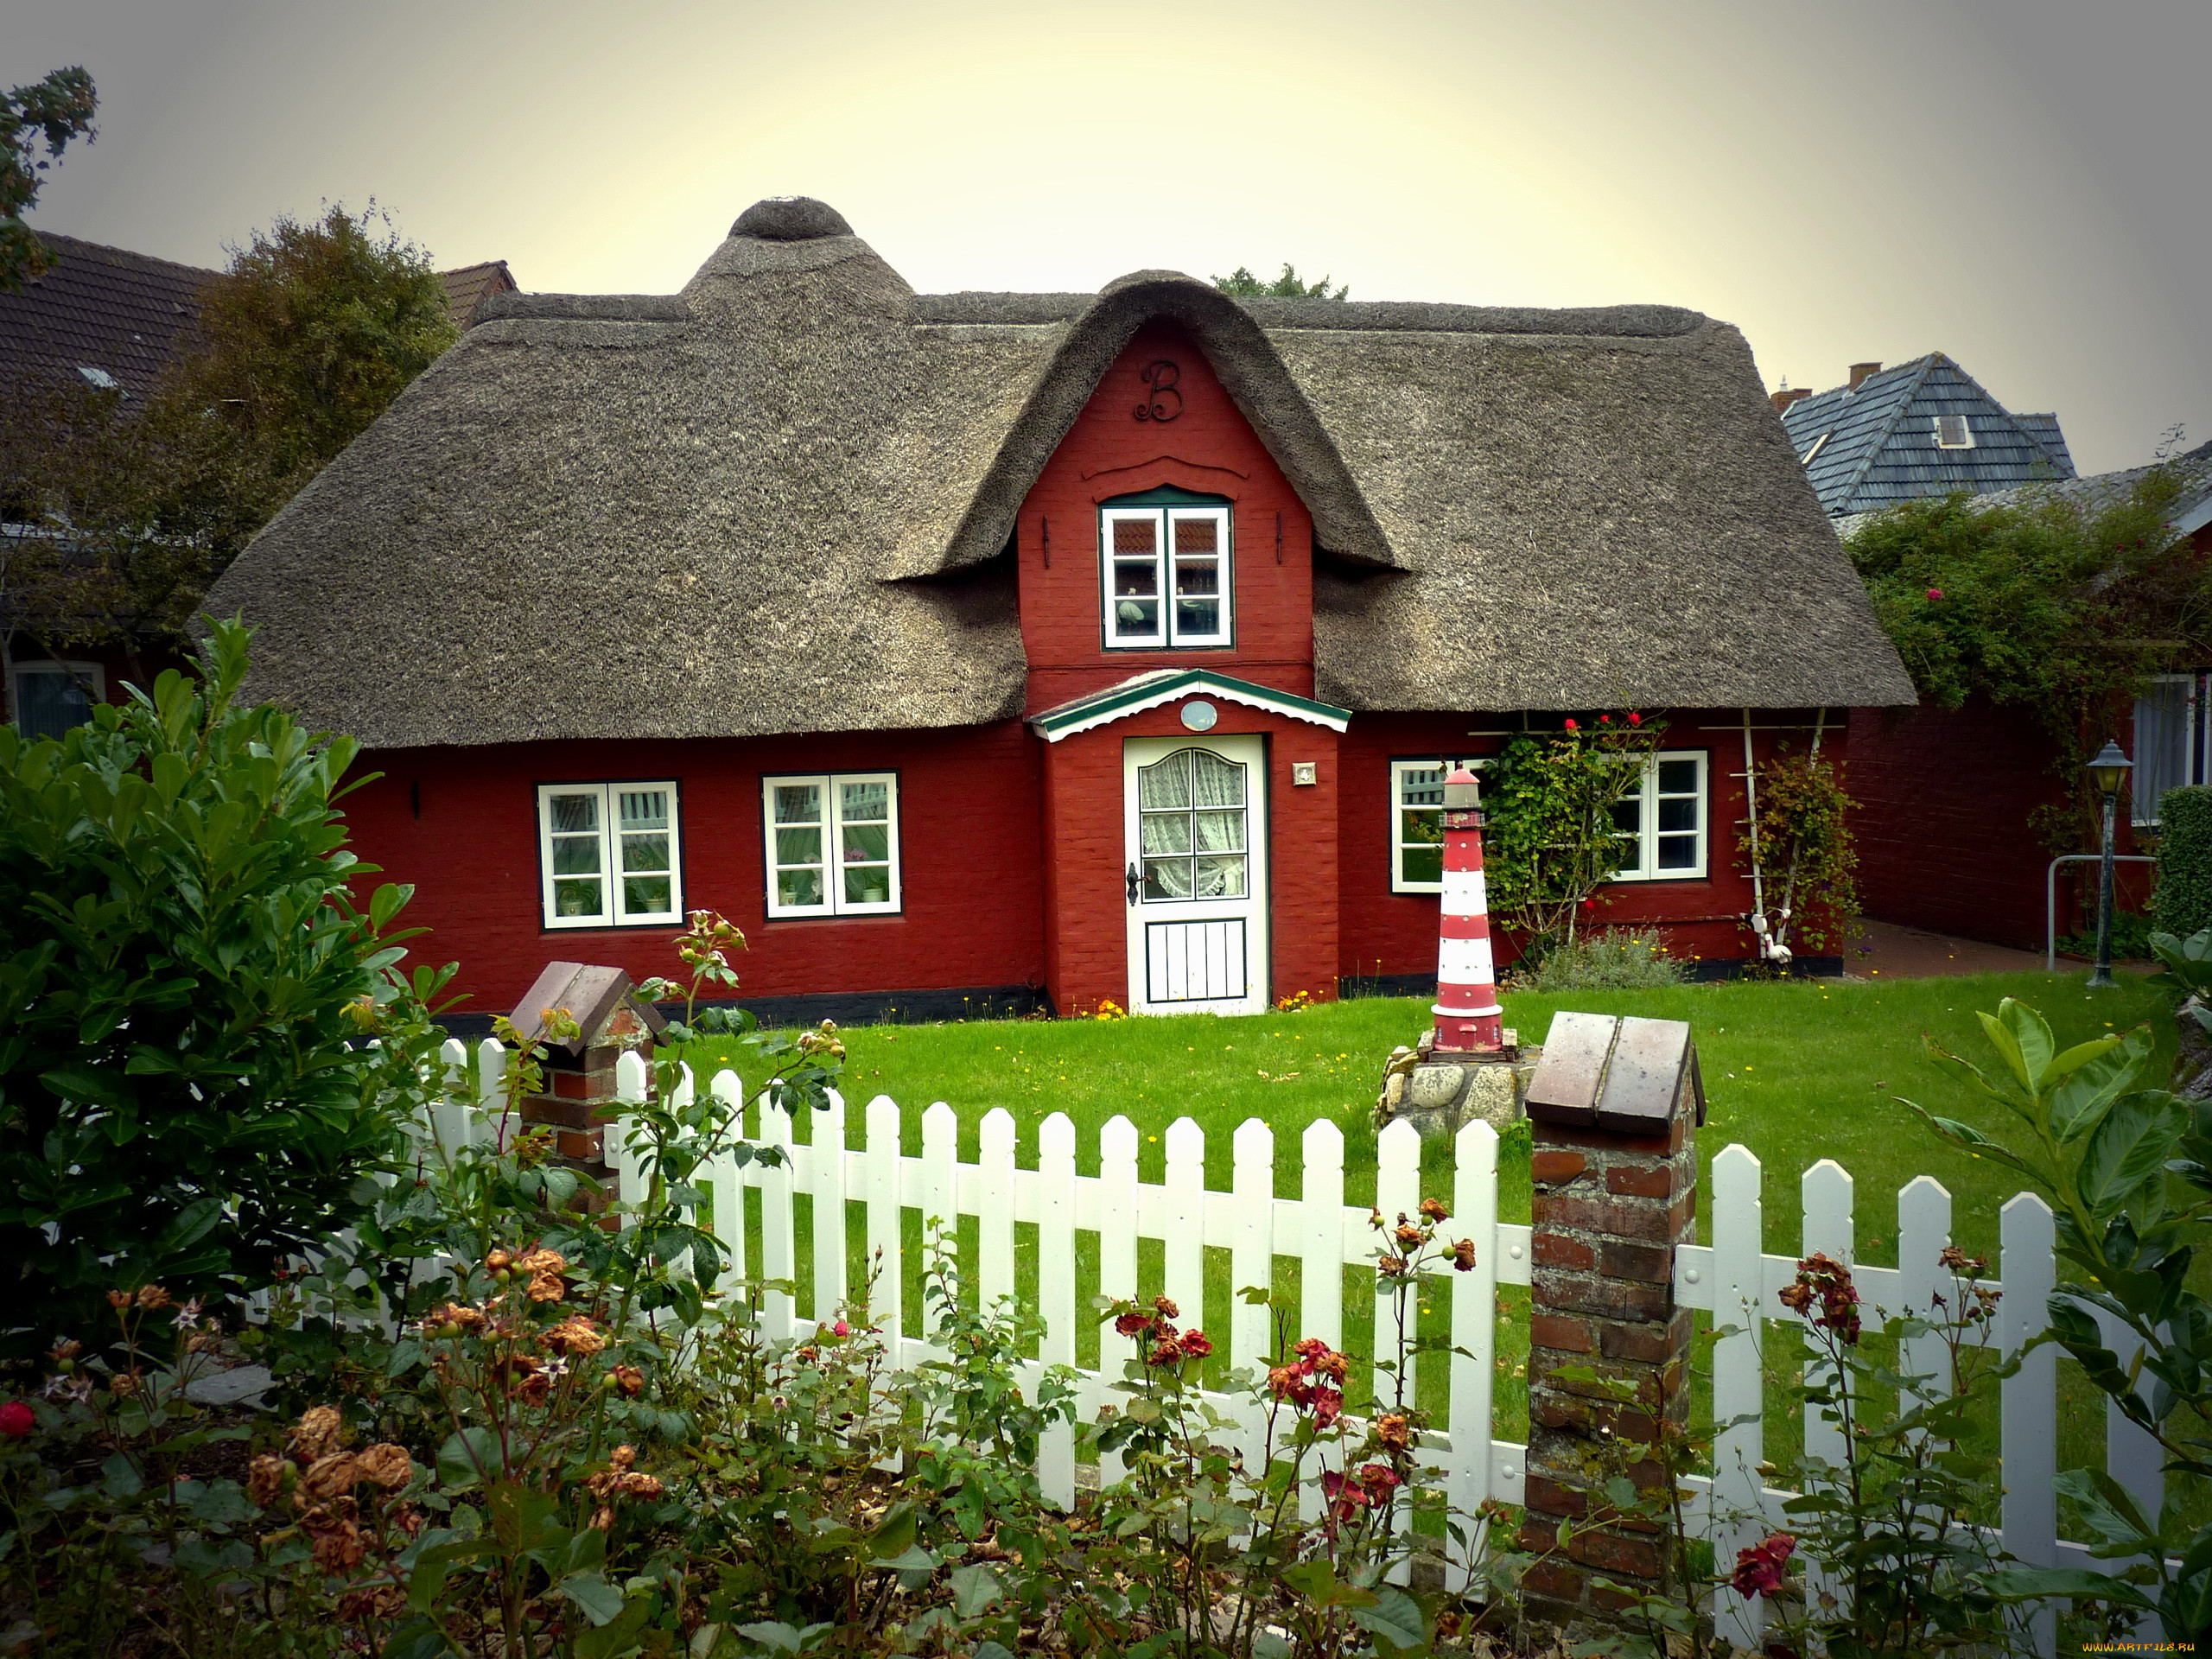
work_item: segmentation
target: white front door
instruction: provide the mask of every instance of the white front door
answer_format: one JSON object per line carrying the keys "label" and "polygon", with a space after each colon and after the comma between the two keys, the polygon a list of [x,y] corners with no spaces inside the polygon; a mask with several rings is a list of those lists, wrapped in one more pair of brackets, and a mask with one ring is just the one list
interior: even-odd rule
{"label": "white front door", "polygon": [[1130,739],[1124,747],[1128,977],[1132,1013],[1257,1013],[1269,1006],[1264,744],[1257,736]]}

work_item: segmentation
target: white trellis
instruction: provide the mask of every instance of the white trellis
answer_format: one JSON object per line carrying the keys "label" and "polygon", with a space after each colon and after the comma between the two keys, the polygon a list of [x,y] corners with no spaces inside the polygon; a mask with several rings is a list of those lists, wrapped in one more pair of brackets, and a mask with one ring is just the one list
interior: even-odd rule
{"label": "white trellis", "polygon": [[[1334,1122],[1316,1121],[1299,1136],[1289,1197],[1278,1195],[1276,1132],[1252,1119],[1234,1132],[1228,1190],[1206,1185],[1205,1132],[1186,1117],[1165,1131],[1163,1180],[1141,1180],[1136,1125],[1117,1116],[1098,1131],[1096,1175],[1077,1174],[1077,1131],[1064,1113],[1037,1126],[1032,1167],[1020,1162],[1014,1118],[995,1108],[976,1125],[977,1161],[959,1160],[957,1115],[942,1101],[922,1112],[919,1157],[901,1151],[902,1109],[880,1096],[854,1118],[836,1095],[811,1118],[810,1144],[797,1144],[788,1114],[762,1102],[751,1108],[755,1138],[784,1149],[783,1166],[717,1160],[705,1173],[711,1225],[730,1255],[725,1286],[749,1276],[792,1281],[799,1262],[795,1195],[811,1198],[812,1303],[778,1291],[763,1307],[768,1336],[787,1338],[834,1316],[849,1280],[848,1206],[862,1205],[868,1249],[881,1252],[887,1305],[877,1312],[895,1365],[912,1367],[931,1355],[925,1335],[899,1324],[906,1211],[979,1227],[978,1288],[987,1300],[1015,1292],[1015,1224],[1034,1226],[1043,1352],[1027,1370],[1077,1362],[1078,1329],[1095,1317],[1077,1299],[1077,1235],[1095,1235],[1103,1292],[1136,1294],[1140,1238],[1162,1242],[1165,1292],[1198,1324],[1208,1248],[1229,1252],[1231,1287],[1274,1283],[1279,1257],[1300,1263],[1300,1333],[1343,1347],[1344,1268],[1372,1266],[1376,1243],[1367,1208],[1344,1202],[1344,1138]],[[1722,1560],[1782,1522],[1788,1493],[1762,1480],[1765,1370],[1800,1362],[1802,1324],[1780,1300],[1800,1258],[1765,1251],[1761,1162],[1738,1144],[1714,1158],[1707,1210],[1711,1243],[1676,1250],[1675,1295],[1735,1332],[1713,1345],[1713,1421],[1746,1420],[1718,1435],[1712,1479],[1699,1479],[1694,1515]],[[1494,1437],[1499,1287],[1530,1284],[1530,1228],[1497,1219],[1497,1135],[1474,1122],[1454,1141],[1450,1235],[1476,1242],[1476,1269],[1452,1279],[1447,1402],[1422,1452],[1442,1469],[1455,1506],[1523,1501],[1526,1446]],[[1863,1299],[1873,1307],[1922,1309],[1951,1281],[1936,1258],[1950,1240],[1951,1195],[1925,1175],[1897,1195],[1897,1268],[1856,1262],[1853,1178],[1827,1159],[1802,1173],[1801,1254],[1820,1251],[1851,1265]],[[2025,1564],[2120,1569],[2056,1535],[2057,1354],[2044,1346],[2001,1386],[2002,1546]],[[2041,1198],[2023,1192],[2000,1212],[1999,1309],[1986,1338],[2007,1356],[2038,1333],[2056,1276],[2052,1214]],[[488,1137],[501,1117],[504,1051],[488,1040],[472,1055],[449,1042],[445,1060],[474,1093],[439,1106],[431,1128],[448,1146]],[[2106,1467],[2155,1516],[2164,1494],[2157,1445],[2114,1409],[2107,1414]],[[1377,1137],[1375,1205],[1389,1215],[1416,1210],[1421,1196],[1421,1141],[1401,1122]],[[1269,1360],[1268,1310],[1233,1300],[1224,1344],[1230,1364],[1249,1370]],[[1038,1473],[1048,1497],[1072,1503],[1077,1485],[1073,1435],[1064,1428],[1047,1438]],[[1764,1610],[1723,1590],[1720,1612],[1735,1640],[1754,1647]],[[618,1062],[617,1103],[643,1101],[647,1071],[637,1055]],[[1938,1338],[1924,1338],[1904,1357],[1907,1369],[1941,1376],[1948,1370]],[[1803,1426],[1807,1451],[1840,1462],[1835,1430],[1815,1420]],[[618,1128],[607,1135],[608,1160],[620,1178],[636,1179],[636,1158]],[[1078,1373],[1086,1412],[1111,1400],[1107,1374]],[[1221,1395],[1213,1403],[1239,1415],[1249,1450],[1260,1428],[1248,1402]],[[759,1259],[742,1225],[747,1191],[759,1192]],[[1371,1357],[1395,1344],[1378,1298]],[[735,1105],[740,1079],[723,1071],[709,1087]],[[2050,1652],[2056,1628],[2047,1613],[2037,1623],[2038,1649]]]}

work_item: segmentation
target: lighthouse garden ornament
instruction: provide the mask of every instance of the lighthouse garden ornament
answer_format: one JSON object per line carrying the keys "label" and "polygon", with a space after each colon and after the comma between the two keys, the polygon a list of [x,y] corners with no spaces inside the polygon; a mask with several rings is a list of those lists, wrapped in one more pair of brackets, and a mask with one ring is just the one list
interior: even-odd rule
{"label": "lighthouse garden ornament", "polygon": [[1437,1022],[1414,1049],[1400,1048],[1390,1057],[1377,1106],[1378,1124],[1405,1117],[1427,1137],[1448,1137],[1477,1116],[1500,1128],[1523,1115],[1528,1085],[1541,1051],[1532,1048],[1524,1058],[1514,1033],[1503,1027],[1490,934],[1478,779],[1462,764],[1447,774],[1443,791],[1443,871],[1438,954],[1438,998],[1432,1010]]}

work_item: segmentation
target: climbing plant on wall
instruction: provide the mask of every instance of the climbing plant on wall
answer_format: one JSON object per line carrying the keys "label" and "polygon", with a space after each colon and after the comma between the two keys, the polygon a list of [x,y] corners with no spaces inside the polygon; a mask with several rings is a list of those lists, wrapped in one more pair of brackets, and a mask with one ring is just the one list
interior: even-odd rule
{"label": "climbing plant on wall", "polygon": [[1773,945],[1789,948],[1794,930],[1797,945],[1816,947],[1840,944],[1843,923],[1859,910],[1854,877],[1857,859],[1847,819],[1853,805],[1831,758],[1809,748],[1800,751],[1785,743],[1773,758],[1755,768],[1756,839],[1749,825],[1738,838],[1738,849],[1761,870],[1764,935]]}
{"label": "climbing plant on wall", "polygon": [[1598,890],[1615,876],[1624,861],[1624,842],[1613,810],[1637,791],[1663,734],[1663,724],[1628,711],[1586,721],[1569,718],[1558,733],[1524,733],[1512,737],[1483,771],[1484,849],[1491,915],[1517,936],[1523,963],[1532,966],[1557,944],[1569,942],[1601,902]]}

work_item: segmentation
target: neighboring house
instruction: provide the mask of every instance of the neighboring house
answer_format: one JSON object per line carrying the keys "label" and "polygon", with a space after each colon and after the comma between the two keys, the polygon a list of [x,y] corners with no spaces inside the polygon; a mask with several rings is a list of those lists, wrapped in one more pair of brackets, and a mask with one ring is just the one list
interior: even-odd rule
{"label": "neighboring house", "polygon": [[1771,396],[1822,508],[1833,518],[1877,511],[1902,500],[1965,490],[1975,493],[2074,477],[2075,471],[2055,415],[2009,413],[1949,358],[1938,352],[1887,369],[1875,362],[1852,365],[1847,385],[1821,392],[1785,389]]}
{"label": "neighboring house", "polygon": [[1666,306],[1559,311],[1231,297],[1180,273],[1142,270],[1090,294],[918,294],[820,202],[758,203],[677,296],[493,296],[469,334],[279,514],[218,584],[211,607],[257,626],[255,690],[368,745],[346,812],[363,858],[418,890],[410,912],[484,1014],[509,1008],[550,958],[674,972],[670,940],[690,907],[720,910],[748,932],[743,993],[782,1016],[826,1014],[1257,1010],[1287,996],[1433,983],[1441,771],[1521,730],[1629,705],[1669,722],[1664,747],[1622,811],[1625,871],[1594,920],[1665,926],[1685,955],[1745,957],[1751,885],[1737,848],[1745,760],[1854,706],[1910,702],[1912,689],[1810,491],[1734,327]]}
{"label": "neighboring house", "polygon": [[[1866,912],[1877,918],[2040,950],[2046,932],[2046,886],[2052,854],[2032,826],[2037,810],[2062,802],[2064,785],[2051,771],[2054,746],[2032,717],[1977,696],[1959,709],[1859,710],[1852,719],[1848,789],[1858,805],[1853,822],[1860,856],[1859,883]],[[2117,838],[2122,854],[2154,846],[2158,802],[2169,788],[2212,781],[2212,653],[2186,670],[2160,677],[2136,707],[2128,728],[2089,735],[2093,744],[2115,737],[2135,764]],[[2204,556],[2212,556],[2212,443],[2176,459],[2189,481],[2169,520]],[[1989,502],[2018,501],[2044,491],[2092,504],[2132,489],[2147,467],[1990,493]],[[2076,879],[2058,881],[2056,927],[2063,934],[2086,924]],[[2150,891],[2146,866],[2120,869],[2120,901],[2139,910]],[[1840,520],[1837,528],[1847,538],[1863,519]]]}
{"label": "neighboring house", "polygon": [[[127,398],[144,398],[172,362],[192,344],[198,321],[200,289],[218,272],[48,232],[40,236],[55,259],[17,292],[0,291],[0,410],[5,410],[10,391],[45,380],[118,390]],[[5,718],[39,735],[54,735],[90,718],[91,702],[104,700],[130,677],[130,654],[117,647],[85,647],[57,661],[10,626],[0,638]],[[491,295],[517,287],[503,260],[440,274],[457,326],[466,328],[476,306]],[[0,559],[12,539],[47,533],[7,521],[4,479],[0,479]]]}
{"label": "neighboring house", "polygon": [[454,323],[464,332],[474,324],[478,309],[485,301],[494,295],[518,291],[518,286],[504,260],[495,260],[439,274]]}

